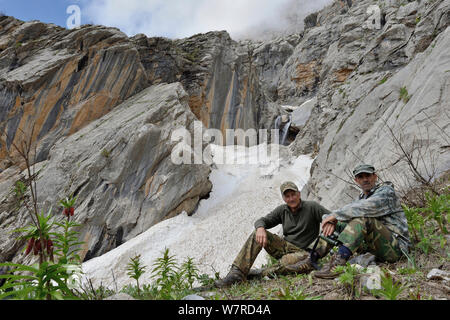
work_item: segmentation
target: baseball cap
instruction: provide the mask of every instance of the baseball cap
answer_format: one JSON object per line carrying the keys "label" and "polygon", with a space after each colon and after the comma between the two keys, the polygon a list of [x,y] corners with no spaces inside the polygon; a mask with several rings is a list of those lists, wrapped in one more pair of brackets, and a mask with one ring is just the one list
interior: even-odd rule
{"label": "baseball cap", "polygon": [[281,184],[280,189],[281,193],[284,194],[284,192],[288,190],[299,191],[298,188],[295,183],[294,183],[290,181],[286,181]]}
{"label": "baseball cap", "polygon": [[375,169],[374,166],[366,164],[359,164],[353,171],[353,175],[356,176],[361,173],[367,173],[371,174],[375,173]]}

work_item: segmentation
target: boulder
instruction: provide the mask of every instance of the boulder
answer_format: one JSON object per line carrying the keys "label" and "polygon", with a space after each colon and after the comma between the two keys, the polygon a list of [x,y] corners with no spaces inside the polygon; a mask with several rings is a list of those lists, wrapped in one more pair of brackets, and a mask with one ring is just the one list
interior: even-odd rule
{"label": "boulder", "polygon": [[131,296],[125,293],[117,293],[102,300],[136,300]]}
{"label": "boulder", "polygon": [[444,282],[446,282],[450,281],[450,272],[447,271],[434,268],[435,269],[430,270],[426,277],[430,280],[444,280]]}
{"label": "boulder", "polygon": [[291,118],[291,127],[293,127],[298,130],[300,130],[306,123],[310,117],[313,109],[315,106],[317,102],[317,98],[312,98],[293,110]]}
{"label": "boulder", "polygon": [[[39,206],[46,212],[53,207],[53,215],[60,214],[59,200],[71,194],[77,197],[75,219],[82,224],[80,231],[83,244],[81,255],[85,260],[104,253],[141,233],[160,221],[184,211],[191,213],[200,199],[209,193],[211,185],[208,179],[210,168],[205,164],[175,164],[171,158],[171,154],[178,142],[171,139],[171,133],[178,128],[185,129],[193,133],[195,117],[190,110],[188,104],[188,97],[180,83],[157,85],[147,88],[118,106],[107,115],[91,123],[75,133],[63,139],[58,140],[50,150],[48,160],[38,163],[35,169],[40,171],[37,181],[38,199]],[[7,231],[23,225],[26,216],[23,207],[16,219],[9,218],[18,214],[12,210],[3,212],[3,221],[9,221],[9,225],[3,222],[0,248],[4,259],[13,254],[15,240]],[[8,195],[9,189],[5,185],[2,196]],[[17,176],[8,180],[12,183]]]}
{"label": "boulder", "polygon": [[182,298],[181,300],[204,300],[206,299],[198,295],[194,294],[189,294],[191,295],[188,295]]}

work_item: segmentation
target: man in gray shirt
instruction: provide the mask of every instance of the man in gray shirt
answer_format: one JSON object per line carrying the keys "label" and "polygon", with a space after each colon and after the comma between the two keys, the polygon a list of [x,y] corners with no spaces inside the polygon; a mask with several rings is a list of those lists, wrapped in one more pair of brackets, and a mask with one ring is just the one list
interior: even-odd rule
{"label": "man in gray shirt", "polygon": [[[227,276],[215,283],[217,287],[225,287],[245,280],[255,260],[259,253],[263,248],[273,257],[280,260],[278,264],[266,270],[266,272],[277,273],[282,273],[287,271],[286,267],[292,265],[309,256],[307,249],[310,244],[318,237],[320,224],[323,216],[332,213],[314,201],[302,201],[300,192],[294,182],[286,181],[279,187],[285,204],[279,206],[266,216],[259,219],[255,222],[255,231],[250,235],[235,259]],[[266,230],[281,224],[283,229],[283,238]],[[305,270],[300,270],[296,269],[296,273],[307,272],[312,270],[309,265],[305,265]]]}

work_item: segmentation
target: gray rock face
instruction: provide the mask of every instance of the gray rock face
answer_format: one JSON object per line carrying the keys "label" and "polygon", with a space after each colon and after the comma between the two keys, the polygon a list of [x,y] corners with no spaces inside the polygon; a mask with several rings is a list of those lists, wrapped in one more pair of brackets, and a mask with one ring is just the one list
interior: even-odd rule
{"label": "gray rock face", "polygon": [[[260,83],[261,76],[267,70],[259,67],[266,56],[262,53],[259,55],[254,53],[254,46],[247,43],[239,43],[231,39],[226,31],[202,33],[185,39],[172,40],[161,38],[146,38],[143,34],[132,38],[137,46],[149,79],[153,83],[180,81],[189,95],[189,105],[194,114],[208,127],[223,130],[237,128],[247,129],[252,128],[269,128],[279,111],[278,107],[271,104],[270,96],[266,95],[264,83]],[[278,52],[285,50],[277,48]],[[280,64],[284,62],[281,56]],[[288,51],[292,45],[288,45]]]}
{"label": "gray rock face", "polygon": [[[279,113],[278,106],[271,104],[259,82],[260,71],[253,62],[254,58],[251,50],[233,41],[225,31],[195,35],[185,39],[172,40],[158,37],[148,39],[144,34],[129,38],[118,29],[100,26],[85,25],[71,31],[54,25],[48,25],[37,21],[23,22],[3,15],[0,19],[0,130],[6,129],[7,133],[4,137],[9,142],[4,146],[0,146],[0,159],[11,157],[14,162],[18,160],[16,153],[8,154],[12,142],[20,143],[20,130],[26,131],[34,125],[34,139],[37,143],[37,161],[46,160],[50,149],[58,139],[73,134],[92,121],[100,118],[126,99],[152,84],[181,82],[189,96],[188,103],[194,114],[208,127],[224,130],[232,128],[268,128]],[[6,169],[9,163],[0,163],[0,170]]]}
{"label": "gray rock face", "polygon": [[[382,179],[395,181],[397,189],[408,187],[399,177],[406,174],[407,170],[396,152],[392,137],[384,122],[409,146],[414,141],[421,141],[426,149],[422,148],[427,155],[425,162],[429,168],[434,167],[437,177],[450,168],[447,148],[449,136],[442,132],[448,131],[448,98],[446,94],[448,85],[448,60],[444,52],[448,33],[450,1],[445,0],[433,2],[414,1],[402,6],[393,2],[380,6],[381,22],[379,30],[367,27],[369,6],[374,4],[370,1],[357,1],[344,10],[340,10],[339,3],[335,2],[318,13],[317,26],[306,29],[301,41],[281,71],[278,89],[280,99],[303,102],[314,95],[319,103],[312,109],[311,116],[290,147],[295,155],[319,151],[311,170],[312,177],[304,190],[304,195],[320,201],[331,210],[349,202],[357,193],[357,188],[349,183],[352,179],[348,172],[359,162],[373,163],[378,168]],[[426,172],[422,165],[421,170]]]}
{"label": "gray rock face", "polygon": [[[352,179],[347,173],[357,164],[362,162],[375,164],[381,179],[394,181],[399,189],[409,186],[399,177],[408,175],[408,170],[401,156],[399,148],[393,141],[393,136],[390,132],[389,127],[406,148],[411,148],[413,141],[419,142],[425,161],[419,165],[419,170],[426,175],[432,168],[437,178],[450,168],[450,157],[447,150],[448,140],[448,117],[450,69],[450,57],[446,49],[450,44],[450,29],[446,28],[423,53],[417,54],[409,64],[382,81],[382,74],[354,75],[344,90],[351,93],[347,100],[352,107],[337,111],[334,120],[326,122],[327,128],[321,148],[312,169],[313,174],[305,190],[307,194],[322,201],[323,204],[331,208],[335,208],[349,201],[355,194],[355,188],[345,182]],[[355,100],[352,93],[358,91],[364,80],[368,94]],[[337,91],[331,101],[339,101]],[[337,108],[337,103],[332,103],[331,107]],[[341,190],[350,197],[342,196]],[[415,153],[416,157],[421,155]]]}
{"label": "gray rock face", "polygon": [[[91,123],[76,133],[57,142],[50,150],[49,160],[39,163],[41,170],[37,183],[39,203],[46,212],[53,205],[54,214],[60,214],[58,206],[59,200],[72,193],[77,196],[76,211],[76,221],[82,222],[81,239],[86,242],[81,255],[86,259],[104,253],[146,230],[157,222],[185,211],[191,213],[201,197],[205,196],[212,189],[208,177],[210,170],[207,165],[174,164],[171,159],[171,153],[177,142],[171,140],[171,133],[178,128],[186,128],[193,134],[193,122],[195,118],[188,106],[188,96],[179,83],[156,85],[144,90],[126,101],[102,118]],[[10,253],[13,241],[8,233],[2,232],[1,251],[4,256]],[[5,220],[16,212],[2,212]]]}

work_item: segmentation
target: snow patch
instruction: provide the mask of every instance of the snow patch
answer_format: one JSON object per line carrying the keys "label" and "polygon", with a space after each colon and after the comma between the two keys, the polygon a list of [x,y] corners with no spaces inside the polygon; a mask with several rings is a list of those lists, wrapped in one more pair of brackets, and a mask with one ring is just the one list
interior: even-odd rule
{"label": "snow patch", "polygon": [[[304,155],[290,159],[283,159],[279,157],[262,157],[256,146],[251,148],[242,148],[237,151],[230,146],[225,147],[210,145],[214,162],[225,154],[246,160],[245,164],[224,164],[219,161],[214,166],[209,178],[213,185],[209,198],[201,201],[195,214],[188,216],[185,212],[175,217],[156,224],[143,233],[101,256],[85,262],[82,267],[86,277],[91,279],[95,286],[102,285],[114,289],[116,285],[120,289],[127,284],[135,283],[126,274],[126,266],[136,254],[140,254],[142,263],[147,266],[147,271],[140,280],[141,283],[152,283],[150,271],[155,260],[161,256],[165,248],[169,248],[170,255],[175,255],[179,263],[191,256],[199,267],[200,273],[205,273],[213,277],[217,271],[221,277],[225,276],[244,242],[254,229],[254,221],[267,214],[283,202],[279,189],[282,182],[290,180],[296,183],[301,190],[309,178],[309,171],[313,160],[310,156]],[[254,263],[255,268],[267,263],[267,253],[263,250]],[[270,232],[281,233],[281,226],[277,226]],[[249,159],[258,160],[256,164],[249,164]]]}

